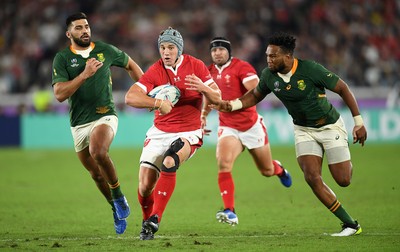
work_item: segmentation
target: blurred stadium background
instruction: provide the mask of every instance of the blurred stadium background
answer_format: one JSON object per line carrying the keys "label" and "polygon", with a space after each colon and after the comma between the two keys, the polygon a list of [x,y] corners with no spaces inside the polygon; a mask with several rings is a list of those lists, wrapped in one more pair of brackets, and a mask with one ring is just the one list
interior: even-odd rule
{"label": "blurred stadium background", "polygon": [[[271,33],[282,30],[292,33],[298,38],[296,56],[305,59],[314,59],[341,76],[352,88],[358,100],[369,131],[370,142],[383,142],[400,143],[400,113],[398,97],[400,92],[400,0],[340,0],[336,1],[286,0],[259,1],[255,0],[172,0],[168,1],[156,0],[115,1],[109,0],[36,0],[3,0],[0,4],[0,125],[1,135],[0,146],[19,146],[25,148],[72,147],[68,118],[68,103],[57,103],[52,95],[51,78],[52,60],[57,51],[69,45],[65,32],[65,18],[72,13],[82,11],[88,15],[93,40],[102,40],[115,45],[126,52],[145,70],[159,58],[156,40],[160,31],[170,26],[180,30],[185,40],[184,52],[194,55],[209,65],[210,59],[208,47],[210,39],[215,36],[224,36],[231,40],[234,56],[248,61],[260,72],[265,66],[266,40]],[[152,115],[143,110],[135,110],[124,105],[123,96],[132,83],[123,69],[113,69],[114,98],[120,111],[120,127],[114,146],[141,146],[145,131],[151,125]],[[271,140],[274,144],[292,143],[292,127],[290,117],[272,94],[259,105],[260,111],[266,118]],[[328,96],[338,108],[342,108],[339,97],[329,92]],[[353,125],[351,116],[345,107],[342,113],[349,127]],[[216,129],[216,115],[212,113],[210,127]],[[212,137],[208,144],[215,143]]]}

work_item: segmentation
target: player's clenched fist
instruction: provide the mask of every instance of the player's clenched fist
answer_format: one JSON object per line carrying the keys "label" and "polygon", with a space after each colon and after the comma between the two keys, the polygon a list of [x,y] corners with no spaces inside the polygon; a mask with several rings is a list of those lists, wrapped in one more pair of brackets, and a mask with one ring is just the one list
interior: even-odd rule
{"label": "player's clenched fist", "polygon": [[84,74],[86,78],[88,78],[92,76],[96,73],[99,68],[103,66],[103,63],[94,58],[87,59],[85,69],[83,73]]}

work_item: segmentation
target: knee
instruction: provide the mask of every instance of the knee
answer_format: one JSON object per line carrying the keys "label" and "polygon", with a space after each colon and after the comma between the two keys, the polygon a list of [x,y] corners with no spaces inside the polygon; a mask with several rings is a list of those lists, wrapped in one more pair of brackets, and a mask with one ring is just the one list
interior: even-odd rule
{"label": "knee", "polygon": [[343,178],[339,181],[336,181],[338,185],[342,187],[346,187],[350,185],[351,183],[351,178],[349,177],[345,177],[347,178]]}
{"label": "knee", "polygon": [[175,167],[176,164],[174,158],[170,156],[165,156],[164,160],[163,161],[163,167],[167,169],[169,169]]}
{"label": "knee", "polygon": [[108,150],[106,148],[98,147],[100,148],[92,147],[94,148],[90,148],[90,154],[93,158],[95,160],[98,162],[103,162],[108,156]]}
{"label": "knee", "polygon": [[150,196],[153,191],[155,187],[155,184],[148,181],[141,181],[143,182],[139,182],[138,190],[141,196],[146,197]]}
{"label": "knee", "polygon": [[231,158],[217,156],[217,162],[218,170],[222,172],[228,172],[232,170],[233,164],[233,160],[229,159]]}
{"label": "knee", "polygon": [[180,138],[177,139],[171,143],[170,147],[165,153],[161,169],[164,172],[176,172],[179,167],[181,162],[180,158],[178,154],[185,145],[185,142]]}
{"label": "knee", "polygon": [[274,175],[274,168],[270,169],[266,168],[268,169],[264,169],[260,170],[261,175],[266,177],[270,177]]}
{"label": "knee", "polygon": [[271,167],[264,167],[261,169],[260,170],[261,175],[265,177],[270,177],[274,176],[275,172],[275,168],[273,164]]}
{"label": "knee", "polygon": [[317,185],[322,183],[322,179],[320,175],[318,174],[309,173],[305,173],[304,176],[305,180],[308,184],[309,186],[313,187],[317,186]]}
{"label": "knee", "polygon": [[349,162],[338,165],[334,165],[330,166],[331,173],[337,184],[342,187],[346,187],[350,185],[352,176],[352,167],[350,162]]}

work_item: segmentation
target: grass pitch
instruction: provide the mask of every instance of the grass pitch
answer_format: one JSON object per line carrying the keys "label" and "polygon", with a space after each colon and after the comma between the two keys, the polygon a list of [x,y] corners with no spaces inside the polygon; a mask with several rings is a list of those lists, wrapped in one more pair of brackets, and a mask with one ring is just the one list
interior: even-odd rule
{"label": "grass pitch", "polygon": [[236,208],[240,224],[234,227],[216,222],[215,214],[222,206],[218,188],[214,148],[200,149],[193,158],[183,165],[178,171],[176,190],[168,205],[155,240],[149,241],[140,241],[138,236],[141,225],[141,213],[136,196],[139,150],[112,149],[111,155],[117,167],[123,191],[127,197],[132,211],[125,234],[117,236],[113,228],[111,209],[97,190],[89,175],[80,164],[73,150],[34,150],[0,149],[0,251],[7,251],[161,251],[351,251],[398,251],[400,244],[400,184],[398,179],[400,174],[400,145],[369,145],[363,147],[351,145],[354,169],[352,184],[347,188],[338,187],[331,177],[325,163],[323,169],[324,180],[334,190],[345,209],[362,224],[363,234],[353,237],[331,237],[326,234],[340,231],[340,221],[319,202],[305,182],[295,159],[293,147],[272,146],[273,157],[281,161],[290,172],[293,178],[292,188],[284,188],[276,177],[266,178],[259,175],[247,150],[238,159],[233,172],[236,186]]}

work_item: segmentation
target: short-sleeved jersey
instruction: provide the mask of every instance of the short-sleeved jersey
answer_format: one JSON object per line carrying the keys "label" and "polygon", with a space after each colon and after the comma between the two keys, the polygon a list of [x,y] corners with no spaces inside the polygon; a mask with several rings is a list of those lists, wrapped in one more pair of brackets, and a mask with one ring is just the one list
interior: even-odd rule
{"label": "short-sleeved jersey", "polygon": [[[249,63],[236,58],[233,58],[220,68],[216,64],[211,64],[209,68],[211,75],[221,91],[223,100],[233,100],[240,97],[248,91],[243,84],[245,82],[252,79],[258,79],[256,71]],[[252,127],[256,123],[258,116],[256,109],[256,105],[248,108],[228,113],[229,112],[219,112],[219,125],[233,128],[240,131],[245,131]]]}
{"label": "short-sleeved jersey", "polygon": [[185,78],[188,75],[194,74],[203,81],[204,85],[210,85],[213,81],[213,80],[206,66],[201,60],[186,54],[184,54],[180,63],[173,69],[172,67],[164,66],[162,59],[159,60],[150,67],[142,76],[137,83],[144,88],[147,93],[151,91],[155,87],[166,84],[170,84],[176,86],[180,91],[181,95],[179,100],[174,106],[170,113],[164,115],[160,115],[158,110],[155,111],[154,124],[157,128],[165,132],[173,133],[191,131],[196,130],[201,128],[200,116],[203,100],[203,95],[196,91],[186,89]]}
{"label": "short-sleeved jersey", "polygon": [[292,117],[295,125],[318,128],[328,124],[336,123],[340,115],[330,102],[326,98],[326,88],[331,90],[335,88],[339,78],[337,75],[329,71],[321,65],[313,61],[295,59],[292,70],[293,74],[290,78],[289,82],[285,82],[277,73],[272,73],[267,67],[263,70],[257,90],[261,93],[266,95],[272,92],[280,99]]}
{"label": "short-sleeved jersey", "polygon": [[126,53],[111,45],[98,41],[91,44],[94,47],[87,59],[73,52],[70,47],[64,49],[56,54],[53,63],[52,84],[60,82],[66,82],[71,80],[78,76],[84,70],[86,62],[89,58],[95,58],[104,64],[92,77],[88,78],[68,100],[69,104],[70,123],[72,127],[90,122],[98,119],[106,115],[116,115],[115,107],[112,95],[112,91],[111,66],[124,67],[127,65],[129,57]]}

